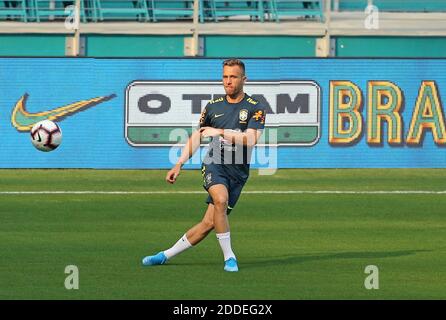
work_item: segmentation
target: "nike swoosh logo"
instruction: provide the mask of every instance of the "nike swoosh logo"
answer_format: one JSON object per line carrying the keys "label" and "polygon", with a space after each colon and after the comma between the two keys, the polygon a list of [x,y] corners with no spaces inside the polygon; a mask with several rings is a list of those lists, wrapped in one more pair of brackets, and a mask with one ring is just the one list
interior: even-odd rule
{"label": "nike swoosh logo", "polygon": [[218,114],[220,115],[215,114],[214,117],[215,118],[217,118],[224,115],[225,114]]}
{"label": "nike swoosh logo", "polygon": [[41,142],[42,140],[39,132],[37,132],[38,136],[38,142]]}
{"label": "nike swoosh logo", "polygon": [[66,117],[106,101],[113,99],[116,95],[114,94],[106,96],[102,96],[75,102],[65,106],[59,107],[46,111],[31,113],[26,110],[26,102],[29,96],[26,92],[17,102],[12,112],[11,119],[12,124],[18,131],[23,132],[31,130],[34,124],[42,120],[60,121]]}

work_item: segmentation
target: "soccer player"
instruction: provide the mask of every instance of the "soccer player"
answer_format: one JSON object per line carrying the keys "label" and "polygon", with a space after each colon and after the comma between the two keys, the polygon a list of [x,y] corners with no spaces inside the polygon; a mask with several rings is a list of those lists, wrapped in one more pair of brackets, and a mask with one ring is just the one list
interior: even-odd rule
{"label": "soccer player", "polygon": [[200,222],[191,228],[170,248],[154,255],[143,258],[142,263],[146,266],[163,264],[170,259],[201,241],[214,229],[224,257],[224,270],[231,272],[239,271],[236,257],[231,246],[230,228],[228,219],[228,215],[234,207],[249,176],[249,163],[252,149],[262,134],[265,121],[265,109],[260,103],[245,93],[243,89],[246,79],[244,63],[237,59],[228,59],[223,62],[223,83],[226,96],[209,101],[200,117],[200,128],[192,133],[187,142],[177,163],[166,175],[166,182],[173,184],[179,176],[182,166],[194,153],[200,146],[201,138],[211,139],[208,152],[202,164],[203,185],[209,195],[206,202],[208,206],[203,218]]}

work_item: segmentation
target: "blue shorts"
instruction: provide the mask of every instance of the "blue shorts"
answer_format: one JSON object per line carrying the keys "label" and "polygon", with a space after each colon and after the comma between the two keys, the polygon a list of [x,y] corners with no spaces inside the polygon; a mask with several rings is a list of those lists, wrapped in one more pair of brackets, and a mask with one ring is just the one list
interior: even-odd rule
{"label": "blue shorts", "polygon": [[[229,214],[234,207],[240,196],[242,190],[244,186],[245,182],[241,182],[229,176],[220,165],[203,165],[202,168],[203,186],[207,192],[212,185],[221,184],[225,185],[228,191],[228,203],[227,214]],[[214,203],[210,195],[209,195],[205,203]]]}

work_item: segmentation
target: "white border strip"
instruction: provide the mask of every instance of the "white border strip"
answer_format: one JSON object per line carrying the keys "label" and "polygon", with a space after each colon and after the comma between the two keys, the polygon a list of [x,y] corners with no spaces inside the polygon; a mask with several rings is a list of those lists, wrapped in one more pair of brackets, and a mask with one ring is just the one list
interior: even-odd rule
{"label": "white border strip", "polygon": [[[362,191],[340,190],[293,190],[275,191],[266,190],[262,191],[243,191],[242,194],[446,194],[446,190],[439,191],[423,190],[392,190]],[[33,195],[50,194],[48,195],[65,194],[82,195],[86,194],[121,195],[143,195],[158,194],[162,195],[167,194],[206,194],[206,191],[63,191],[57,190],[53,191],[47,190],[49,191],[0,191],[0,195]]]}

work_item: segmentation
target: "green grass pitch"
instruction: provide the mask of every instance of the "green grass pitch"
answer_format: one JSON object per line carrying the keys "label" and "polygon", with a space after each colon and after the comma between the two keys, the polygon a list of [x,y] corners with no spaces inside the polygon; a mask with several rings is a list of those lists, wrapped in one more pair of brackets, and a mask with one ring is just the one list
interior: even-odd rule
{"label": "green grass pitch", "polygon": [[[191,226],[200,220],[205,208],[206,193],[181,194],[176,191],[202,191],[200,171],[184,170],[174,186],[164,183],[165,170],[0,170],[0,299],[150,299],[154,300],[185,299],[264,299],[283,300],[306,299],[446,299],[446,293],[446,193],[328,193],[278,194],[244,193],[230,216],[232,242],[239,261],[240,273],[223,272],[223,257],[213,232],[196,247],[176,257],[163,266],[141,267],[141,258],[171,246]],[[397,190],[446,191],[446,169],[358,169],[306,170],[279,170],[275,175],[261,176],[254,169],[244,191],[393,191]],[[9,191],[173,191],[165,194],[38,194],[5,193]],[[79,270],[79,290],[67,290],[64,285],[67,265],[76,265]],[[368,275],[364,271],[367,265],[376,265],[379,271],[379,289],[367,290],[363,284]]]}

